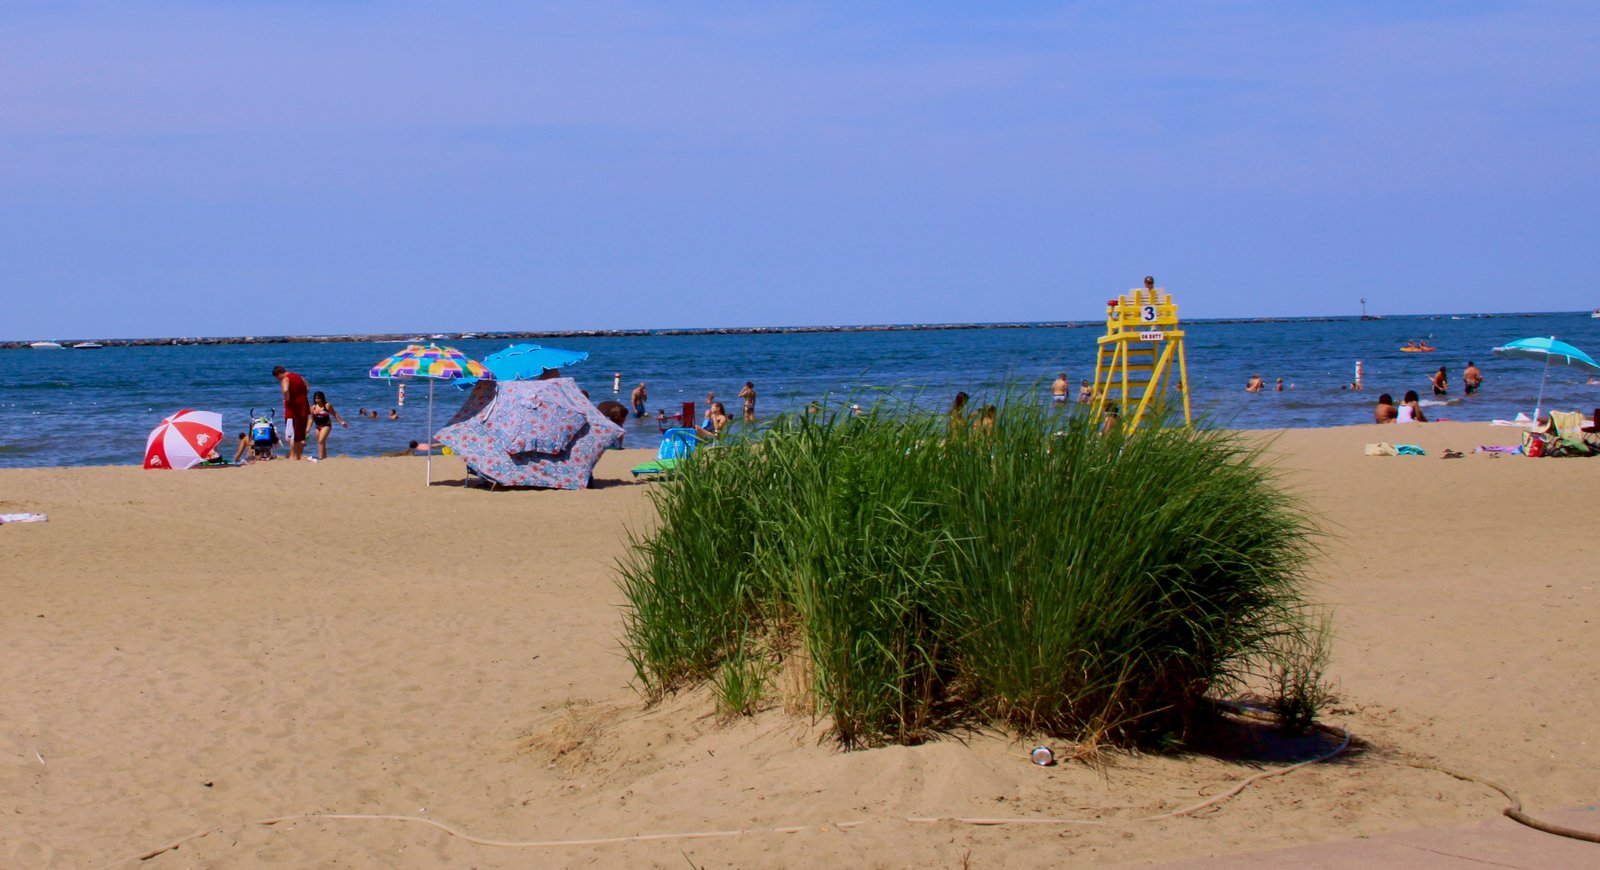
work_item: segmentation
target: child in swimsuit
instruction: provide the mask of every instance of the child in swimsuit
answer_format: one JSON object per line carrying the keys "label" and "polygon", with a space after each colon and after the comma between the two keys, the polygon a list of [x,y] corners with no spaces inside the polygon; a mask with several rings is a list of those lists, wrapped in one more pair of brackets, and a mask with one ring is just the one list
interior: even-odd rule
{"label": "child in swimsuit", "polygon": [[327,451],[327,440],[334,420],[338,421],[342,427],[348,428],[348,424],[326,398],[322,391],[316,391],[313,396],[313,401],[309,409],[312,424],[315,428],[318,460],[326,459]]}

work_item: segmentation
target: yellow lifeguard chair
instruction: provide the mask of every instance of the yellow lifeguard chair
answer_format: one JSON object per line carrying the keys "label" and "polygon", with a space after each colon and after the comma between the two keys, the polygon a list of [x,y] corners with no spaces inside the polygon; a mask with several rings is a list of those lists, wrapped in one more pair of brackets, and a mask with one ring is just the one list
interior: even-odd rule
{"label": "yellow lifeguard chair", "polygon": [[1176,359],[1177,377],[1176,388],[1182,397],[1185,426],[1192,423],[1183,339],[1185,334],[1180,327],[1176,306],[1169,295],[1147,277],[1144,288],[1136,288],[1107,303],[1107,334],[1097,339],[1098,347],[1094,389],[1096,414],[1103,414],[1109,404],[1117,405],[1122,425],[1130,429],[1137,428],[1147,411],[1162,412]]}

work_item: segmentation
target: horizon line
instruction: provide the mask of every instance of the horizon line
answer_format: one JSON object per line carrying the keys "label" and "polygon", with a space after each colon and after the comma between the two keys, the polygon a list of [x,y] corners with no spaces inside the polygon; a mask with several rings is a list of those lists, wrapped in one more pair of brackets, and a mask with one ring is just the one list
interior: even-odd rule
{"label": "horizon line", "polygon": [[[1101,325],[1101,320],[1062,320],[1054,321],[1022,321],[743,326],[715,327],[598,328],[555,330],[468,330],[269,335],[110,337],[51,339],[0,339],[0,349],[29,349],[35,342],[54,341],[70,349],[72,343],[106,343],[110,346],[152,346],[178,344],[327,343],[340,342],[469,340],[535,338],[592,338],[709,335],[791,334],[831,332],[930,331],[977,329],[1082,328]],[[1463,319],[1516,318],[1556,315],[1588,315],[1591,311],[1553,311],[1485,312],[1446,312],[1381,315],[1323,315],[1235,317],[1196,317],[1181,322],[1213,324],[1406,320],[1457,317]]]}

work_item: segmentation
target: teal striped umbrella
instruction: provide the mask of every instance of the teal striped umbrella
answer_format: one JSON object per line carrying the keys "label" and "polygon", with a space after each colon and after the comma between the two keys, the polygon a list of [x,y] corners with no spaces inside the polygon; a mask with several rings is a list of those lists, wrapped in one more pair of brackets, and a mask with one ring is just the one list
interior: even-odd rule
{"label": "teal striped umbrella", "polygon": [[478,362],[471,359],[455,348],[430,344],[425,346],[413,344],[381,361],[370,369],[368,377],[388,380],[399,379],[426,378],[429,382],[429,399],[425,453],[427,458],[426,481],[431,486],[431,447],[433,439],[432,421],[433,403],[433,385],[436,380],[455,380],[465,378],[494,379],[494,373]]}

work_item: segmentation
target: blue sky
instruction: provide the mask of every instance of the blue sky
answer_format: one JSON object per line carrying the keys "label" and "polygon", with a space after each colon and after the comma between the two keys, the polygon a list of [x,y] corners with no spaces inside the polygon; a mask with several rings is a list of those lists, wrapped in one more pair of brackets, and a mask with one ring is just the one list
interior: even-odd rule
{"label": "blue sky", "polygon": [[1581,2],[1300,2],[894,3],[56,2],[0,1],[0,339],[89,337],[1095,319],[1105,299],[1154,273],[1190,317],[1355,314],[1364,295],[1378,313],[1588,309],[1600,304],[1600,4]]}

